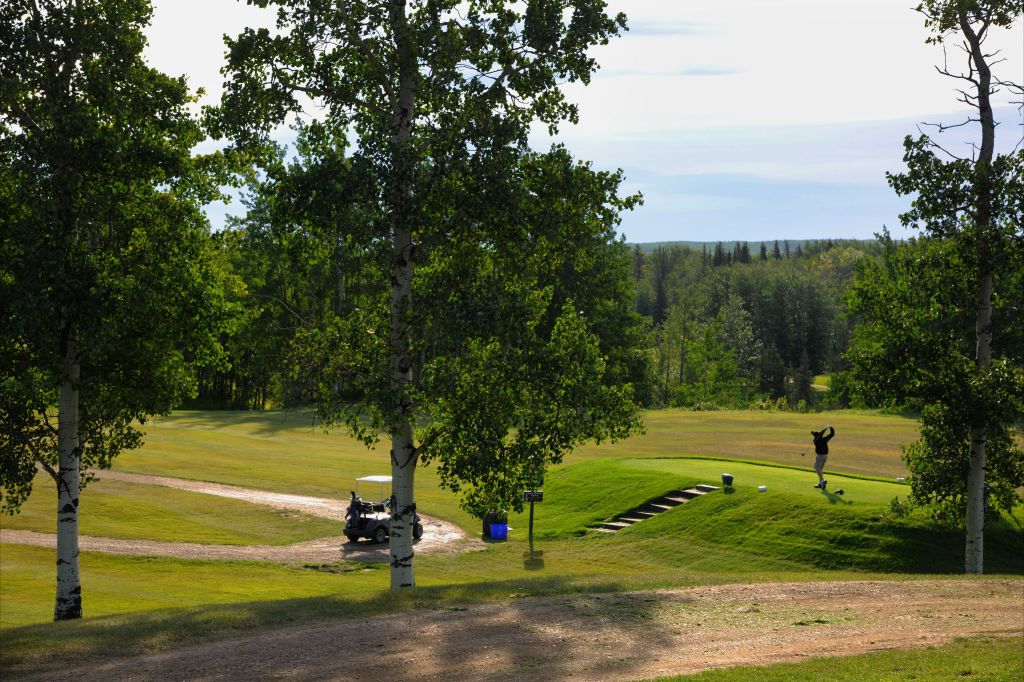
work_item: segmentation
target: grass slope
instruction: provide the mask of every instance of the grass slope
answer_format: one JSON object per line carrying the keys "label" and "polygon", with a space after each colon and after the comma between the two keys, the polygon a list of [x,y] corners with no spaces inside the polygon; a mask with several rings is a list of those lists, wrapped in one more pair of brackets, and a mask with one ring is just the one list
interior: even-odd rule
{"label": "grass slope", "polygon": [[[97,656],[139,652],[262,627],[484,599],[715,583],[880,577],[876,571],[960,571],[962,534],[933,529],[922,515],[891,519],[888,502],[908,489],[890,481],[903,473],[897,444],[916,438],[916,423],[905,418],[853,412],[814,415],[744,412],[698,413],[667,411],[647,414],[648,434],[622,442],[582,448],[547,475],[544,501],[536,506],[536,546],[526,545],[527,515],[512,516],[510,541],[460,555],[421,555],[416,558],[418,590],[405,596],[389,593],[386,569],[349,564],[310,568],[251,562],[208,562],[82,554],[85,621],[52,625],[53,551],[5,544],[0,552],[0,646],[6,660],[28,660],[84,652]],[[369,451],[345,435],[315,431],[309,412],[182,412],[147,425],[147,445],[116,460],[116,469],[206,480],[293,493],[345,498],[356,476],[388,472],[386,448]],[[177,533],[174,512],[187,508],[190,519],[212,514],[210,505],[242,503],[160,489],[161,501],[145,486],[99,481],[83,494],[83,533],[154,538],[154,527]],[[733,493],[716,492],[614,535],[587,532],[587,528],[671,490],[700,482],[716,483],[724,470],[737,476]],[[438,488],[436,474],[427,467],[417,472],[417,500],[422,511],[461,523],[471,534],[479,534],[478,521],[459,511],[456,497]],[[829,421],[838,429],[830,462],[830,488],[846,487],[843,499],[812,488],[807,431]],[[1019,522],[991,525],[986,548],[987,568],[1020,573],[1024,546]],[[223,508],[224,521],[209,521],[211,534],[263,533],[281,542],[300,525],[254,522],[254,506]],[[39,506],[27,509],[34,523],[49,523],[49,485]],[[146,505],[163,520],[136,523],[138,505]],[[706,457],[739,458],[749,461],[723,461]],[[755,492],[758,484],[768,485],[768,493]],[[831,474],[832,467],[852,476]]]}
{"label": "grass slope", "polygon": [[659,678],[656,682],[735,682],[753,680],[761,682],[817,682],[821,680],[840,682],[883,682],[903,680],[927,680],[935,682],[961,680],[993,682],[1017,682],[1024,678],[1024,637],[962,639],[943,646],[930,646],[920,649],[887,651],[840,658],[829,657],[796,663],[779,664],[768,666],[746,666],[706,672],[694,675]]}
{"label": "grass slope", "polygon": [[[89,484],[80,499],[80,534],[88,536],[211,544],[248,545],[252,544],[283,545],[321,537],[340,535],[341,527],[338,522],[252,504],[237,500],[155,486],[96,479]],[[48,474],[37,477],[32,495],[15,517],[2,517],[3,528],[29,530],[54,534],[56,496]]]}
{"label": "grass slope", "polygon": [[[829,492],[812,487],[817,477],[810,471],[779,466],[708,459],[672,459],[598,460],[565,467],[545,482],[545,501],[538,506],[534,535],[540,539],[571,536],[668,491],[701,483],[721,484],[721,472],[734,474],[734,488],[720,490],[596,541],[610,543],[609,553],[640,552],[665,565],[687,566],[693,554],[679,551],[682,545],[704,547],[708,566],[735,569],[735,562],[766,566],[771,563],[839,570],[890,571],[908,573],[954,573],[963,570],[963,537],[960,531],[934,525],[922,511],[897,519],[888,509],[892,498],[907,495],[907,485],[829,474]],[[1024,539],[1019,518],[989,522],[986,535],[986,571],[996,573],[1024,573]],[[526,514],[510,518],[517,538],[526,535]],[[616,494],[602,499],[597,491],[620,484]],[[847,492],[841,496],[831,492],[841,487]],[[757,492],[760,485],[767,485],[766,493]]]}

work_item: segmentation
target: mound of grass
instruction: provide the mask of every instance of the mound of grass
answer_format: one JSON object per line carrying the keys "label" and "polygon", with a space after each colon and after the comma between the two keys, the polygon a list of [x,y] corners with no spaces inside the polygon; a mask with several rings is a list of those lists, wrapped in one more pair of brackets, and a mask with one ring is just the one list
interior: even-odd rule
{"label": "mound of grass", "polygon": [[[283,545],[325,536],[340,536],[342,525],[338,522],[248,503],[238,500],[156,486],[101,479],[90,482],[80,499],[80,533],[87,536],[211,544],[248,545],[254,544]],[[3,528],[54,533],[56,496],[49,475],[40,475],[36,480],[32,494],[17,516],[3,518]]]}
{"label": "mound of grass", "polygon": [[[807,470],[709,459],[673,459],[598,460],[565,467],[545,482],[545,501],[540,504],[534,532],[539,539],[570,536],[672,490],[703,483],[720,484],[723,472],[733,473],[735,486],[709,494],[625,529],[608,538],[613,553],[638,553],[669,565],[736,570],[738,564],[753,562],[761,567],[802,565],[818,569],[924,573],[958,573],[963,567],[963,531],[934,524],[920,511],[901,519],[888,511],[891,500],[908,492],[906,485],[830,474],[828,492],[812,487],[817,477]],[[996,573],[1024,573],[1024,534],[1014,522],[1004,519],[988,523],[986,538],[986,571]],[[510,520],[519,539],[526,534],[525,514]],[[695,565],[693,548],[703,548],[706,560]],[[759,485],[767,486],[767,492],[758,492]],[[842,487],[844,495],[834,493]]]}
{"label": "mound of grass", "polygon": [[[606,459],[585,462],[556,469],[549,474],[544,482],[544,501],[535,505],[535,538],[547,539],[584,534],[591,527],[628,509],[660,496],[683,481],[685,477],[630,465],[622,460]],[[524,513],[510,516],[509,525],[526,533],[528,526],[528,504]]]}
{"label": "mound of grass", "polygon": [[[675,510],[619,532],[620,541],[626,542],[632,537],[673,537],[677,542],[689,537],[763,557],[773,557],[826,569],[886,571],[910,573],[957,573],[963,571],[963,531],[935,524],[921,511],[902,518],[891,515],[888,503],[898,495],[906,495],[907,487],[898,484],[830,475],[828,493],[813,487],[814,475],[803,471],[764,465],[728,463],[729,473],[735,474],[735,487],[712,493]],[[1011,520],[1003,519],[989,523],[986,529],[986,571],[994,573],[1024,573],[1024,533]],[[681,459],[632,461],[628,463],[644,469],[657,468],[673,475],[691,474],[693,482],[710,478],[723,467],[723,462]],[[767,493],[758,492],[758,485],[767,485]],[[841,496],[832,492],[841,488],[847,492]]]}
{"label": "mound of grass", "polygon": [[1024,679],[1024,638],[1018,637],[962,639],[946,645],[916,649],[879,652],[854,656],[821,658],[795,663],[778,664],[769,666],[746,666],[706,672],[694,675],[659,678],[656,682],[726,682],[756,680],[763,682],[816,682],[820,680],[833,680],[839,682],[862,682],[908,680],[950,681],[957,680],[983,680],[993,682],[1009,682]]}

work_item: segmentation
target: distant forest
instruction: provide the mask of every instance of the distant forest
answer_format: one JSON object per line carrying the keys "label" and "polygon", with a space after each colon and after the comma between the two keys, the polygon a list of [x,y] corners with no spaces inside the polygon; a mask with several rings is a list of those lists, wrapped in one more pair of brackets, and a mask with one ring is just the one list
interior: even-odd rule
{"label": "distant forest", "polygon": [[858,261],[881,254],[878,241],[784,240],[768,242],[693,243],[631,246],[632,273],[636,288],[636,310],[649,321],[650,380],[638,391],[641,402],[651,406],[676,406],[704,409],[751,406],[808,409],[822,402],[821,393],[813,389],[813,376],[840,371],[851,334],[843,297],[853,280]]}
{"label": "distant forest", "polygon": [[[852,334],[844,300],[859,261],[881,254],[880,242],[855,240],[782,240],[767,242],[613,244],[608,258],[632,274],[636,319],[630,333],[637,348],[629,377],[636,399],[643,407],[814,409],[830,405],[829,393],[813,388],[813,376],[844,370],[843,357]],[[228,273],[226,297],[236,305],[233,326],[222,338],[230,364],[200,371],[198,398],[189,404],[194,407],[247,409],[308,404],[315,399],[316,378],[305,374],[294,362],[296,335],[303,322],[331,311],[319,310],[338,297],[338,273],[333,254],[311,247],[307,240],[278,239],[250,225],[248,229],[226,230],[213,236],[221,268]]]}

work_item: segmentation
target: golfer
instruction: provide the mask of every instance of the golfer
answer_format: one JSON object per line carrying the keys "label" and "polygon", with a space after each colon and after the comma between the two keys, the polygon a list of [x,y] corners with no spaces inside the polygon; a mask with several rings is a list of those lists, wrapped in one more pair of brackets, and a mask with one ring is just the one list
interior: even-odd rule
{"label": "golfer", "polygon": [[[821,431],[811,431],[816,455],[814,467],[820,481],[814,487],[825,490],[827,483],[823,476],[823,469],[827,460],[828,454],[828,441],[835,435],[835,431],[831,424],[827,424],[825,429]],[[825,434],[826,429],[829,433]]]}

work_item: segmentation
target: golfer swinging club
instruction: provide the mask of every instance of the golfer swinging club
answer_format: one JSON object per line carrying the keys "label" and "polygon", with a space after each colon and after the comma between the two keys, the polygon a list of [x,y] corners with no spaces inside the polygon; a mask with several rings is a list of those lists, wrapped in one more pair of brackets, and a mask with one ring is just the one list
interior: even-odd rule
{"label": "golfer swinging club", "polygon": [[[820,481],[814,487],[825,490],[827,483],[823,476],[823,469],[828,456],[828,441],[835,435],[835,431],[831,424],[827,424],[825,429],[821,431],[811,431],[816,454],[814,467]],[[829,431],[828,435],[825,435],[825,430]]]}

